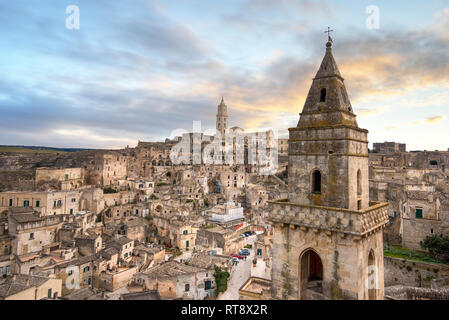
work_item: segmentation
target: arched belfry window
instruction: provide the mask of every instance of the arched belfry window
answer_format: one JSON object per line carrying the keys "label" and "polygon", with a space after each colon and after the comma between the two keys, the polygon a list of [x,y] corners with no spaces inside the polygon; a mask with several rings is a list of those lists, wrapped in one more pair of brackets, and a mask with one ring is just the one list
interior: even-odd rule
{"label": "arched belfry window", "polygon": [[357,194],[359,197],[362,193],[362,188],[361,184],[362,184],[361,170],[359,169],[357,173]]}
{"label": "arched belfry window", "polygon": [[321,193],[321,173],[319,170],[315,170],[312,174],[312,192],[315,193]]}
{"label": "arched belfry window", "polygon": [[320,102],[325,102],[326,100],[326,90],[324,87],[322,90],[321,88],[320,98]]}

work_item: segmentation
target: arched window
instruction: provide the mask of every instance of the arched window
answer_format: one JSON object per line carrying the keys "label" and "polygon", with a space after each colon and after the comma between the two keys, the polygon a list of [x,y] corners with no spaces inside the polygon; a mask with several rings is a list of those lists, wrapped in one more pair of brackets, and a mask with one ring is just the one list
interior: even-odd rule
{"label": "arched window", "polygon": [[368,299],[371,300],[376,300],[377,292],[378,281],[378,277],[377,270],[375,264],[375,258],[373,250],[371,250],[368,256],[368,276],[367,274],[368,280]]}
{"label": "arched window", "polygon": [[359,197],[362,193],[362,176],[360,168],[357,173],[357,194]]}
{"label": "arched window", "polygon": [[325,102],[326,100],[326,90],[324,87],[322,90],[321,88],[320,98],[320,102]]}
{"label": "arched window", "polygon": [[315,170],[312,175],[312,187],[313,193],[321,193],[321,173],[319,170]]}

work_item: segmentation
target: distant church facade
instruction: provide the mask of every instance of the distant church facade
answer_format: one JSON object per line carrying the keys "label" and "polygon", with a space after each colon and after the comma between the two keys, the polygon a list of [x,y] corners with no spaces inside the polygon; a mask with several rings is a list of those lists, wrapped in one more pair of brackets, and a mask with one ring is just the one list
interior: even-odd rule
{"label": "distant church facade", "polygon": [[368,149],[367,130],[359,128],[344,82],[332,53],[332,40],[329,36],[325,56],[313,81],[297,126],[289,130],[288,198],[271,202],[270,220],[273,226],[272,293],[274,299],[383,299],[384,291],[383,244],[382,229],[388,223],[387,203],[373,203],[369,199],[368,162]]}

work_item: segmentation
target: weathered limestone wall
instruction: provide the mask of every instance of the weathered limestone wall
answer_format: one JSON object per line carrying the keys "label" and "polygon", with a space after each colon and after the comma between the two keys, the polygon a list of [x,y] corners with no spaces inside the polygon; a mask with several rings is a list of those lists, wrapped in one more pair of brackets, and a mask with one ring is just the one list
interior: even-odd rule
{"label": "weathered limestone wall", "polygon": [[385,298],[388,300],[449,300],[449,289],[433,289],[414,287],[398,285],[392,287],[386,288],[385,293]]}
{"label": "weathered limestone wall", "polygon": [[50,288],[51,290],[52,298],[56,296],[61,296],[62,292],[62,280],[60,279],[49,279],[49,280],[40,286],[36,288],[36,300],[40,300],[44,298],[48,298],[48,292]]}
{"label": "weathered limestone wall", "polygon": [[317,206],[305,206],[284,202],[272,202],[270,219],[277,222],[300,225],[305,227],[338,232],[360,236],[372,231],[382,225],[388,223],[388,207],[386,203],[373,205],[373,206],[361,211],[351,211],[351,210]]}
{"label": "weathered limestone wall", "polygon": [[43,215],[66,214],[70,213],[74,214],[79,211],[80,203],[81,191],[66,191],[54,192],[48,191],[50,192],[4,192],[0,193],[0,210],[7,210],[9,207],[10,201],[12,201],[12,206],[20,207],[25,206],[25,202],[27,202],[29,207],[32,207]]}
{"label": "weathered limestone wall", "polygon": [[388,221],[387,204],[378,204],[361,211],[353,211],[342,209],[313,206],[305,206],[283,202],[272,202],[270,219],[274,224],[273,247],[273,263],[272,276],[274,297],[281,299],[300,299],[300,257],[308,249],[312,249],[319,255],[323,265],[323,295],[333,299],[368,299],[367,283],[368,273],[368,256],[372,250],[374,257],[374,264],[378,273],[376,297],[381,300],[383,296],[383,247],[382,228]]}
{"label": "weathered limestone wall", "polygon": [[84,168],[64,168],[60,169],[54,168],[37,168],[35,181],[37,186],[41,183],[49,182],[53,180],[61,182],[61,190],[71,190],[80,187],[84,185],[84,180],[85,172]]}
{"label": "weathered limestone wall", "polygon": [[[308,128],[307,130],[291,129],[290,134],[289,167],[289,200],[295,203],[320,205],[352,209],[357,210],[357,200],[362,199],[362,208],[369,207],[368,162],[367,135],[365,130],[342,127],[336,128],[330,127],[318,128]],[[321,194],[312,194],[312,174],[314,170],[320,170],[322,177],[322,189]],[[357,190],[357,170],[361,169],[362,194],[358,197]]]}
{"label": "weathered limestone wall", "polygon": [[133,276],[137,271],[137,267],[133,267],[131,268],[113,275],[112,278],[112,287],[108,290],[110,291],[114,291],[125,286],[132,280]]}
{"label": "weathered limestone wall", "polygon": [[434,234],[440,233],[443,230],[440,230],[442,225],[440,220],[414,219],[403,219],[402,220],[403,226],[402,243],[402,247],[417,250],[422,250],[420,245],[420,241],[424,240],[428,236],[432,234],[432,229]]}
{"label": "weathered limestone wall", "polygon": [[390,257],[384,257],[385,279],[385,287],[397,285],[400,285],[416,287],[430,287],[432,279],[444,276],[449,276],[449,267],[442,264],[435,264],[416,261],[413,261]]}
{"label": "weathered limestone wall", "polygon": [[332,299],[368,299],[368,291],[365,290],[368,276],[368,253],[373,250],[375,257],[375,265],[378,270],[378,300],[383,296],[383,252],[378,248],[382,248],[382,233],[379,231],[367,238],[357,240],[351,236],[344,237],[336,233],[315,232],[311,229],[305,231],[300,228],[282,227],[276,226],[274,233],[272,280],[273,284],[274,296],[279,299],[301,299],[300,290],[300,257],[308,249],[313,249],[320,257],[323,264],[323,294]]}

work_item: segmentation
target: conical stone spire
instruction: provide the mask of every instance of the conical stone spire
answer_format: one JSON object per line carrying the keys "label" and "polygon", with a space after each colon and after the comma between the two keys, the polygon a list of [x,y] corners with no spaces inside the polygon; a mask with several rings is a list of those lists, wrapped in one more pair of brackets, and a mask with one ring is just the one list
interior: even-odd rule
{"label": "conical stone spire", "polygon": [[343,80],[343,78],[342,78],[336,62],[333,56],[332,51],[332,43],[330,40],[326,45],[326,52],[325,57],[324,57],[320,67],[315,77],[315,79],[317,79],[334,76],[339,77]]}
{"label": "conical stone spire", "polygon": [[369,207],[368,162],[368,149],[367,130],[358,127],[346,90],[344,82],[332,53],[332,42],[330,38],[326,45],[326,52],[316,76],[313,81],[297,126],[289,129],[289,201],[298,204],[323,206],[353,210]]}
{"label": "conical stone spire", "polygon": [[221,136],[224,138],[228,125],[227,105],[224,102],[223,96],[221,100],[221,101],[217,108],[216,125],[217,132],[220,132]]}
{"label": "conical stone spire", "polygon": [[220,104],[218,106],[218,113],[219,115],[223,115],[227,116],[227,106],[224,102],[224,98],[222,97]]}
{"label": "conical stone spire", "polygon": [[298,127],[312,127],[335,126],[344,125],[352,127],[357,127],[356,117],[353,111],[344,83],[344,79],[341,75],[337,64],[332,53],[332,43],[330,38],[326,45],[326,52],[319,69],[313,81],[306,100],[300,119],[298,123]]}

